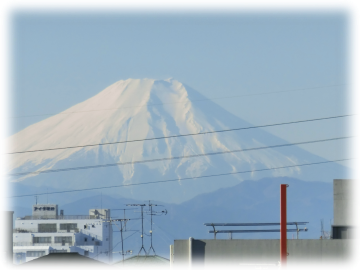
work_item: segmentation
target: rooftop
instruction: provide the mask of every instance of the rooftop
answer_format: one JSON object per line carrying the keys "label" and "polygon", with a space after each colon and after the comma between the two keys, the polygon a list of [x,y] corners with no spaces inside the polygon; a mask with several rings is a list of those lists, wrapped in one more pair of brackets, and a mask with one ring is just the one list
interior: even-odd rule
{"label": "rooftop", "polygon": [[71,252],[67,253],[51,253],[47,255],[30,261],[25,263],[20,264],[14,267],[14,269],[119,269],[118,267],[92,259],[88,257],[81,255],[76,252]]}
{"label": "rooftop", "polygon": [[119,265],[123,264],[130,265],[140,265],[159,266],[169,266],[170,264],[170,260],[167,259],[157,255],[137,255],[132,257],[131,257],[124,260],[125,261],[120,261],[114,264],[115,265]]}

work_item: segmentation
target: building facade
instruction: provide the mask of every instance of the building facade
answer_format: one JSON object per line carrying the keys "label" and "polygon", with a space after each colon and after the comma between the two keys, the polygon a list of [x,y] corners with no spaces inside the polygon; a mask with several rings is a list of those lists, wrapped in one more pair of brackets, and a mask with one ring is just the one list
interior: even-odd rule
{"label": "building facade", "polygon": [[39,257],[50,253],[65,252],[77,252],[80,254],[105,263],[111,263],[112,259],[112,227],[110,219],[110,209],[89,209],[89,215],[65,215],[62,209],[58,215],[58,206],[54,204],[35,204],[33,207],[31,216],[26,216],[15,220],[15,227],[13,233],[13,243],[14,263],[17,264],[29,261]]}
{"label": "building facade", "polygon": [[360,179],[334,179],[334,223],[332,226],[332,239],[360,239],[360,228],[359,226],[360,222],[359,213],[360,209],[359,204],[359,189]]}
{"label": "building facade", "polygon": [[7,265],[8,267],[12,267],[13,263],[13,236],[12,232],[13,228],[13,218],[14,212],[12,211],[0,211],[0,248],[1,261]]}

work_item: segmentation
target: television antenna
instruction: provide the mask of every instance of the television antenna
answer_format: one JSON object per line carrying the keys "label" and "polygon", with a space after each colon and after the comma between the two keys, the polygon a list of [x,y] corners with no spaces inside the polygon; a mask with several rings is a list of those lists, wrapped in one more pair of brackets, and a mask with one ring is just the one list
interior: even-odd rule
{"label": "television antenna", "polygon": [[143,234],[144,234],[143,229],[143,215],[144,211],[143,210],[144,206],[146,206],[146,204],[126,204],[126,206],[140,206],[141,208],[141,214],[142,226],[142,230],[141,235],[142,245],[138,254],[139,255],[143,249],[145,254],[146,255],[147,255],[146,252],[145,247],[144,249]]}
{"label": "television antenna", "polygon": [[152,250],[155,256],[156,254],[155,250],[152,244],[152,237],[153,233],[152,226],[153,225],[152,218],[155,215],[161,215],[165,213],[165,215],[167,214],[167,210],[166,209],[162,211],[158,212],[157,211],[153,211],[153,207],[160,206],[164,206],[162,205],[152,204],[150,200],[149,201],[149,205],[148,203],[149,209],[149,215],[151,216],[150,225],[151,223],[150,236],[150,246],[149,250],[147,254],[149,255],[151,251]]}

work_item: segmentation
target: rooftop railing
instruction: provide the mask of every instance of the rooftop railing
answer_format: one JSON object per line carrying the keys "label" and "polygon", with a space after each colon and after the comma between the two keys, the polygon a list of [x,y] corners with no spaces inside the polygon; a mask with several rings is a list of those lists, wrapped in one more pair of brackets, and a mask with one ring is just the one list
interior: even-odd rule
{"label": "rooftop railing", "polygon": [[47,220],[51,219],[64,220],[83,219],[105,219],[98,216],[92,215],[51,215],[45,216],[47,215],[41,216],[34,216],[30,215],[32,216],[26,216],[22,218],[18,218],[21,220]]}
{"label": "rooftop railing", "polygon": [[66,244],[60,243],[40,243],[24,242],[13,242],[13,246],[74,246],[74,245],[73,241],[72,243],[64,243]]}
{"label": "rooftop railing", "polygon": [[80,241],[79,242],[63,243],[52,243],[54,242],[48,243],[41,243],[23,242],[13,242],[13,246],[102,246],[102,241],[97,241],[97,240],[95,241],[84,242]]}
{"label": "rooftop railing", "polygon": [[45,230],[43,229],[39,231],[38,229],[31,229],[15,228],[14,230],[13,228],[13,233],[79,233],[80,231],[80,229],[78,228],[66,230],[54,230],[48,229],[50,230]]}

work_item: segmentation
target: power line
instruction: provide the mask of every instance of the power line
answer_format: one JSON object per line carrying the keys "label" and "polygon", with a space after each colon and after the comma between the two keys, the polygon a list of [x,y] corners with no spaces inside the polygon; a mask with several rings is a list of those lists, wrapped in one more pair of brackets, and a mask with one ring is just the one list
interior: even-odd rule
{"label": "power line", "polygon": [[[209,101],[214,100],[225,99],[241,97],[254,96],[272,94],[290,92],[321,89],[339,86],[344,86],[348,84],[336,84],[334,85],[321,86],[315,87],[303,88],[288,90],[284,90],[269,92],[264,92],[249,94],[237,95],[221,97],[210,98],[198,99],[190,100],[190,102]],[[24,118],[42,116],[60,115],[63,114],[85,113],[92,112],[105,111],[122,109],[133,108],[143,107],[145,106],[149,107],[165,105],[178,104],[188,102],[186,101],[184,102],[169,102],[153,104],[142,105],[134,106],[120,107],[107,109],[89,110],[84,111],[66,112],[56,113],[46,114],[18,116],[10,117],[10,119]]]}
{"label": "power line", "polygon": [[[355,158],[349,158],[345,159],[341,159],[321,162],[317,162],[301,164],[285,166],[272,168],[259,169],[255,170],[251,170],[236,172],[217,174],[203,176],[175,179],[155,181],[142,183],[138,183],[119,185],[108,186],[104,187],[100,187],[81,189],[71,190],[65,191],[51,192],[48,194],[57,194],[75,192],[95,190],[122,187],[136,186],[143,185],[164,183],[189,180],[194,179],[207,178],[214,177],[231,175],[256,172],[273,170],[290,168],[293,167],[298,167],[324,164],[336,162],[347,161],[357,159]],[[43,195],[48,193],[38,193],[36,194],[19,195],[7,197],[8,198],[27,197],[37,195]]]}
{"label": "power line", "polygon": [[16,173],[8,174],[8,176],[21,176],[35,174],[60,172],[77,170],[92,169],[119,166],[144,163],[153,162],[172,160],[187,158],[193,158],[197,157],[215,155],[232,153],[250,151],[267,149],[272,148],[276,148],[290,146],[306,144],[323,142],[344,139],[352,138],[355,136],[349,136],[347,137],[341,137],[326,139],[318,140],[293,143],[278,145],[259,147],[244,149],[217,152],[200,154],[183,156],[154,159],[136,161],[117,163],[97,165],[78,167],[59,169],[46,170],[29,172]]}
{"label": "power line", "polygon": [[343,115],[328,117],[303,120],[294,121],[263,125],[254,126],[238,128],[220,130],[214,131],[210,131],[195,133],[166,136],[150,138],[141,139],[124,141],[112,142],[106,143],[92,144],[77,146],[73,146],[54,148],[43,149],[23,151],[14,152],[6,153],[7,154],[17,154],[37,152],[46,151],[59,150],[88,147],[94,146],[109,145],[113,144],[130,143],[135,142],[155,140],[182,137],[200,135],[226,132],[244,130],[259,128],[278,126],[285,125],[317,121],[326,120],[353,116],[356,114],[350,114],[348,115]]}

